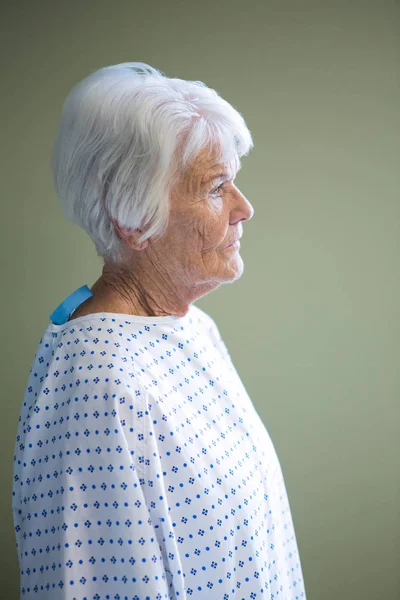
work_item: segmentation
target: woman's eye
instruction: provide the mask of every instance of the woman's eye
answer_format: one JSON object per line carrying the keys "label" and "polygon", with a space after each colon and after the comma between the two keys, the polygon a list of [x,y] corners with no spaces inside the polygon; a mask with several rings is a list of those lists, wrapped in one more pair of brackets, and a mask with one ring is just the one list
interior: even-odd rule
{"label": "woman's eye", "polygon": [[220,184],[216,189],[211,192],[211,195],[216,195],[219,191],[222,188],[223,184]]}

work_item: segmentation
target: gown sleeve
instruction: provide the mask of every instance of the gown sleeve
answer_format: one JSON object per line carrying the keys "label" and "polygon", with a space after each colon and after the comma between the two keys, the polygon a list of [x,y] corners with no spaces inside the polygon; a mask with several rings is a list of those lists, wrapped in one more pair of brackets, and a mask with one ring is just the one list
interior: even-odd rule
{"label": "gown sleeve", "polygon": [[[110,599],[157,600],[183,598],[176,591],[169,570],[165,568],[165,550],[158,525],[152,522],[149,505],[143,494],[143,479],[146,462],[145,435],[152,427],[144,396],[140,391],[118,379],[115,373],[105,378],[95,373],[81,378],[66,371],[55,381],[53,373],[45,380],[40,393],[23,420],[17,442],[19,466],[14,472],[21,492],[13,498],[13,511],[21,573],[21,598],[72,600],[97,600]],[[150,466],[146,466],[146,476],[151,478]]]}

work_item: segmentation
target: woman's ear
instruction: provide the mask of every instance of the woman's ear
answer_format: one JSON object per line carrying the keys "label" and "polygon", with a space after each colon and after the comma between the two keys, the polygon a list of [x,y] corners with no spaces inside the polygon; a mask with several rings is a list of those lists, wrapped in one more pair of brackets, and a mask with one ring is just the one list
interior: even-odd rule
{"label": "woman's ear", "polygon": [[140,243],[136,240],[143,234],[143,229],[132,229],[121,227],[115,219],[111,218],[113,224],[116,232],[119,238],[125,242],[131,249],[136,250],[141,250],[145,249],[148,245],[149,240],[148,239]]}

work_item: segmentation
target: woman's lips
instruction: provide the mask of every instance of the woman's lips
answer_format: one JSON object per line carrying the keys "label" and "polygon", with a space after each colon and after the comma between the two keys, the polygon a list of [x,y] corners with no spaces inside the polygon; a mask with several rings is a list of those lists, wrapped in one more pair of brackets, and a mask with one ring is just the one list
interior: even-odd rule
{"label": "woman's lips", "polygon": [[239,248],[240,246],[240,241],[238,240],[234,242],[225,248],[225,249],[232,248]]}

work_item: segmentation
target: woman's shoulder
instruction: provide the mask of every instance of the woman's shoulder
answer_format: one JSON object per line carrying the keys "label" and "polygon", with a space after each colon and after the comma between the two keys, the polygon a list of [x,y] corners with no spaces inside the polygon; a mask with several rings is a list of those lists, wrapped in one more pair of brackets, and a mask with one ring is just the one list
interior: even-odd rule
{"label": "woman's shoulder", "polygon": [[193,304],[192,307],[193,311],[193,315],[197,320],[199,322],[203,325],[209,329],[212,328],[216,328],[216,324],[213,318],[206,312],[198,306]]}

